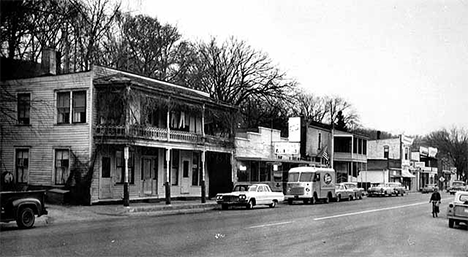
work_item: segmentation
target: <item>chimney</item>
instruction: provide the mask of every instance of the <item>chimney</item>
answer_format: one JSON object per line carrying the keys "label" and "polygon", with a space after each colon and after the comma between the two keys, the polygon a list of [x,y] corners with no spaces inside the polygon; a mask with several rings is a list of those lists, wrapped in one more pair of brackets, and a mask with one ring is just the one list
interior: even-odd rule
{"label": "chimney", "polygon": [[57,73],[56,57],[56,53],[54,49],[50,48],[44,48],[42,51],[42,58],[41,67],[44,74],[45,75],[56,75]]}

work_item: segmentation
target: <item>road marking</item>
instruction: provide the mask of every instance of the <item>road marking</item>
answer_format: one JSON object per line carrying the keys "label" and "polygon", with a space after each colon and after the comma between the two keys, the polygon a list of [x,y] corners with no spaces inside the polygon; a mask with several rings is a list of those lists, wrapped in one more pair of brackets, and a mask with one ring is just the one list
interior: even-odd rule
{"label": "road marking", "polygon": [[[421,202],[417,203],[390,207],[385,208],[368,210],[364,211],[349,213],[342,214],[324,217],[316,218],[314,218],[314,221],[317,221],[329,219],[342,217],[356,215],[362,214],[375,212],[402,208],[415,206],[424,204],[428,204],[428,202]],[[442,200],[450,199],[452,198],[446,198]]]}
{"label": "road marking", "polygon": [[266,224],[254,226],[248,227],[249,229],[260,228],[266,227],[275,226],[283,225],[293,223],[293,221],[287,221],[289,222],[284,222],[276,223]]}

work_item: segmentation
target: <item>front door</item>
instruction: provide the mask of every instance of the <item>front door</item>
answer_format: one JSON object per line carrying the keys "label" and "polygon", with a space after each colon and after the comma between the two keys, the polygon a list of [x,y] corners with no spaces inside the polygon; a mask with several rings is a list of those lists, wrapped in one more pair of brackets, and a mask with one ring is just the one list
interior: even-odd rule
{"label": "front door", "polygon": [[111,198],[113,197],[112,193],[112,189],[111,168],[111,161],[110,157],[104,156],[106,157],[102,157],[101,162],[101,176],[100,181],[99,198],[102,199],[106,199]]}
{"label": "front door", "polygon": [[143,157],[142,159],[142,163],[141,170],[142,168],[141,176],[142,188],[142,192],[141,192],[143,196],[154,195],[158,194],[157,193],[157,185],[156,160],[155,158],[147,157]]}
{"label": "front door", "polygon": [[182,161],[182,172],[183,174],[182,179],[181,190],[181,194],[189,194],[190,181],[190,159],[186,158],[185,157]]}

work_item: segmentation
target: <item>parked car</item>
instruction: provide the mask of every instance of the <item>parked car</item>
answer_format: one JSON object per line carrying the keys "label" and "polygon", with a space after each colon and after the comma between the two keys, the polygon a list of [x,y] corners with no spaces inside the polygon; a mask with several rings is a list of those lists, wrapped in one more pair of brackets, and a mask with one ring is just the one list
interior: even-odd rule
{"label": "parked car", "polygon": [[358,187],[356,182],[343,182],[343,183],[348,189],[352,189],[354,192],[354,199],[362,199],[365,194],[365,192],[364,188],[360,188]]}
{"label": "parked car", "polygon": [[19,228],[30,228],[34,226],[35,220],[35,216],[40,216],[48,214],[44,203],[45,195],[45,191],[35,190],[37,191],[17,191],[19,192],[12,191],[0,192],[0,200],[1,210],[0,221],[5,222],[16,221]]}
{"label": "parked car", "polygon": [[449,189],[448,192],[451,194],[455,194],[455,192],[460,191],[466,191],[466,183],[463,181],[453,181],[452,185]]}
{"label": "parked car", "polygon": [[406,190],[404,186],[402,186],[400,182],[390,182],[388,183],[387,183],[389,187],[393,188],[393,189],[395,196],[401,195],[403,197],[406,192]]}
{"label": "parked car", "polygon": [[246,188],[246,185],[236,185],[231,193],[225,193],[216,195],[216,202],[225,210],[229,208],[229,206],[244,206],[250,209],[257,205],[267,205],[272,208],[276,207],[277,203],[284,201],[284,194],[281,192],[273,192],[270,187],[266,184],[252,184]]}
{"label": "parked car", "polygon": [[399,194],[404,195],[406,191],[404,187],[398,182],[386,182],[388,183],[383,183],[376,185],[378,186],[373,186],[368,189],[368,195],[371,196],[377,196],[375,195],[384,196],[389,196],[394,195],[398,196]]}
{"label": "parked car", "polygon": [[454,225],[459,225],[459,223],[464,223],[466,224],[468,230],[468,192],[464,191],[457,191],[454,198],[453,202],[449,203],[448,207],[447,208],[447,217],[449,221],[449,227],[453,229]]}
{"label": "parked car", "polygon": [[350,201],[356,198],[354,198],[355,193],[352,189],[347,187],[344,183],[339,183],[335,188],[336,197],[336,201],[338,202],[342,200],[348,200]]}
{"label": "parked car", "polygon": [[427,184],[422,188],[421,192],[422,190],[422,193],[430,193],[434,192],[435,188],[439,189],[437,188],[439,187],[435,184]]}

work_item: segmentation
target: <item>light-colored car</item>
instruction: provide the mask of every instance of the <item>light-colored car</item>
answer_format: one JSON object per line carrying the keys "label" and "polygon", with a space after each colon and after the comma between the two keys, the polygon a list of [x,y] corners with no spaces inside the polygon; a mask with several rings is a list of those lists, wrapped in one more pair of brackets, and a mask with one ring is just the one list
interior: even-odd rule
{"label": "light-colored car", "polygon": [[394,191],[384,183],[379,183],[381,184],[370,186],[372,187],[368,188],[368,195],[371,196],[382,196],[389,195]]}
{"label": "light-colored car", "polygon": [[257,205],[267,205],[272,208],[276,207],[277,203],[284,201],[284,197],[283,193],[279,192],[273,192],[270,187],[266,184],[253,184],[247,187],[244,185],[236,185],[231,193],[225,193],[216,195],[216,201],[222,208],[224,210],[228,209],[229,206],[244,206],[250,209]]}
{"label": "light-colored car", "polygon": [[453,229],[454,225],[459,225],[459,223],[464,223],[466,224],[468,230],[468,192],[464,191],[457,191],[454,198],[453,202],[450,202],[447,208],[447,217],[449,221],[449,227]]}
{"label": "light-colored car", "polygon": [[338,202],[342,200],[348,200],[350,201],[356,198],[354,198],[355,193],[352,189],[347,187],[344,183],[339,183],[335,188],[336,197],[336,201]]}
{"label": "light-colored car", "polygon": [[460,191],[466,191],[466,183],[463,181],[453,181],[452,185],[449,189],[448,192],[451,194],[455,194],[455,192]]}
{"label": "light-colored car", "polygon": [[356,182],[343,182],[343,183],[348,189],[352,189],[354,193],[354,199],[362,199],[365,194],[365,192],[364,188],[359,188]]}
{"label": "light-colored car", "polygon": [[427,184],[422,188],[421,192],[422,190],[422,193],[430,193],[434,192],[435,188],[439,189],[437,188],[439,187],[435,184]]}
{"label": "light-colored car", "polygon": [[393,188],[393,194],[396,196],[400,195],[403,196],[405,195],[406,191],[405,187],[400,184],[402,183],[398,182],[389,182],[387,183],[389,187]]}

